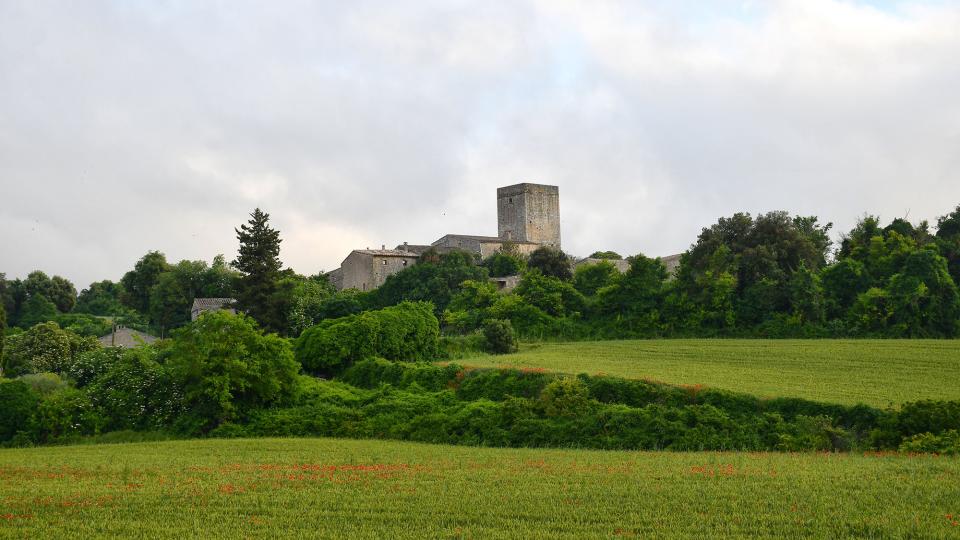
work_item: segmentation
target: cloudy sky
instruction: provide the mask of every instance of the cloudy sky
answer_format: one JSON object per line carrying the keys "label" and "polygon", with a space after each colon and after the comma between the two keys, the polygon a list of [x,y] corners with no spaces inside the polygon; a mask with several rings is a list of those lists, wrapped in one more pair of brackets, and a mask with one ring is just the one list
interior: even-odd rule
{"label": "cloudy sky", "polygon": [[267,210],[283,238],[281,258],[301,274],[333,269],[354,248],[430,242],[447,233],[496,234],[495,187],[526,181],[560,185],[564,250],[581,256],[599,248],[658,256],[686,250],[701,228],[737,211],[762,212],[781,209],[833,221],[842,232],[865,213],[934,220],[960,203],[960,2],[818,0],[565,2],[558,0],[368,2],[262,1],[86,1],[0,0],[0,271],[17,278],[37,268],[72,279],[80,289],[96,279],[118,279],[146,250],[162,250],[171,261],[236,255],[234,230],[255,206]]}

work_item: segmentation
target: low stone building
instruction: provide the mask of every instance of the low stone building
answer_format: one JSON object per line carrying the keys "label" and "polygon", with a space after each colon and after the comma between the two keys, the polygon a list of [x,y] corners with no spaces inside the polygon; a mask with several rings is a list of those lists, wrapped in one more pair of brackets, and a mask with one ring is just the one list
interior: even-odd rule
{"label": "low stone building", "polygon": [[507,293],[516,288],[521,279],[521,275],[513,275],[509,276],[495,277],[488,278],[490,282],[495,284],[499,292]]}
{"label": "low stone building", "polygon": [[449,250],[459,249],[474,254],[479,255],[481,259],[489,257],[503,248],[504,244],[515,246],[517,252],[523,255],[528,255],[538,248],[540,244],[524,241],[507,241],[502,238],[497,237],[470,235],[447,234],[433,243],[431,247]]}
{"label": "low stone building", "polygon": [[[362,291],[372,290],[382,285],[388,276],[416,263],[420,256],[412,251],[383,249],[377,250],[364,249],[352,251],[342,263],[340,269],[340,275],[335,277],[339,283],[338,289],[356,289]],[[330,283],[334,283],[333,276]]]}
{"label": "low stone building", "polygon": [[195,298],[191,310],[191,320],[195,321],[203,312],[224,310],[234,314],[236,313],[235,304],[236,306],[236,300],[232,298]]}

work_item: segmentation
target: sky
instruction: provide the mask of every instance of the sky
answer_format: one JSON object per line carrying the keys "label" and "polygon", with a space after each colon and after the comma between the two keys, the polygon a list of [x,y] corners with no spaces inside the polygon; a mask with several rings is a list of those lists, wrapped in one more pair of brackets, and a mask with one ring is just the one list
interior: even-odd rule
{"label": "sky", "polygon": [[496,235],[496,187],[523,182],[559,185],[563,250],[581,257],[599,249],[659,257],[687,250],[702,229],[733,213],[784,210],[834,223],[835,234],[848,230],[865,214],[933,221],[960,205],[960,2],[817,0],[698,1],[426,0],[415,2],[330,1],[90,1],[0,0],[0,271],[14,279],[36,269],[69,278],[79,289],[102,279],[118,280],[147,250],[162,250],[170,261],[234,258],[238,245],[234,231],[256,206],[269,213],[283,240],[280,259],[303,275],[336,268],[351,249],[431,242],[448,233]]}

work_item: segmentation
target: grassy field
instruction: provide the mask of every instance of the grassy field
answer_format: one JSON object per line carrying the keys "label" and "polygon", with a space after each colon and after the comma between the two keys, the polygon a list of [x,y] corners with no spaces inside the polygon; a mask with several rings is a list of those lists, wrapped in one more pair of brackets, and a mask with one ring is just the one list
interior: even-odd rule
{"label": "grassy field", "polygon": [[631,378],[642,378],[677,384],[693,385],[698,384],[744,392],[763,397],[785,396],[848,404],[863,403],[880,407],[926,398],[960,400],[960,341],[914,340],[748,340],[692,339],[688,340],[642,340],[538,344],[522,346],[520,353],[506,356],[485,356],[457,361],[463,364],[481,367],[505,367],[538,368],[567,373],[601,373]]}
{"label": "grassy field", "polygon": [[215,537],[517,538],[798,537],[884,537],[957,538],[960,534],[960,458],[821,454],[677,453],[608,452],[569,450],[514,450],[437,446],[391,442],[320,439],[263,439],[259,440],[212,440],[0,450],[0,537],[121,536],[170,538]]}

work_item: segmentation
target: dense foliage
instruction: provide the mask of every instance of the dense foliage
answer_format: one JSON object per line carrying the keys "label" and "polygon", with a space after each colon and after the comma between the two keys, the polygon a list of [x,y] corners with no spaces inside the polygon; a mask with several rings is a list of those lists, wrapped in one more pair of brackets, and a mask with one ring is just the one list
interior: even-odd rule
{"label": "dense foliage", "polygon": [[395,306],[335,319],[328,319],[308,329],[296,340],[295,351],[297,361],[309,372],[325,374],[335,373],[363,359],[377,357],[406,361],[428,361],[436,358],[438,351],[439,323],[433,312],[433,306],[426,302],[403,302]]}

